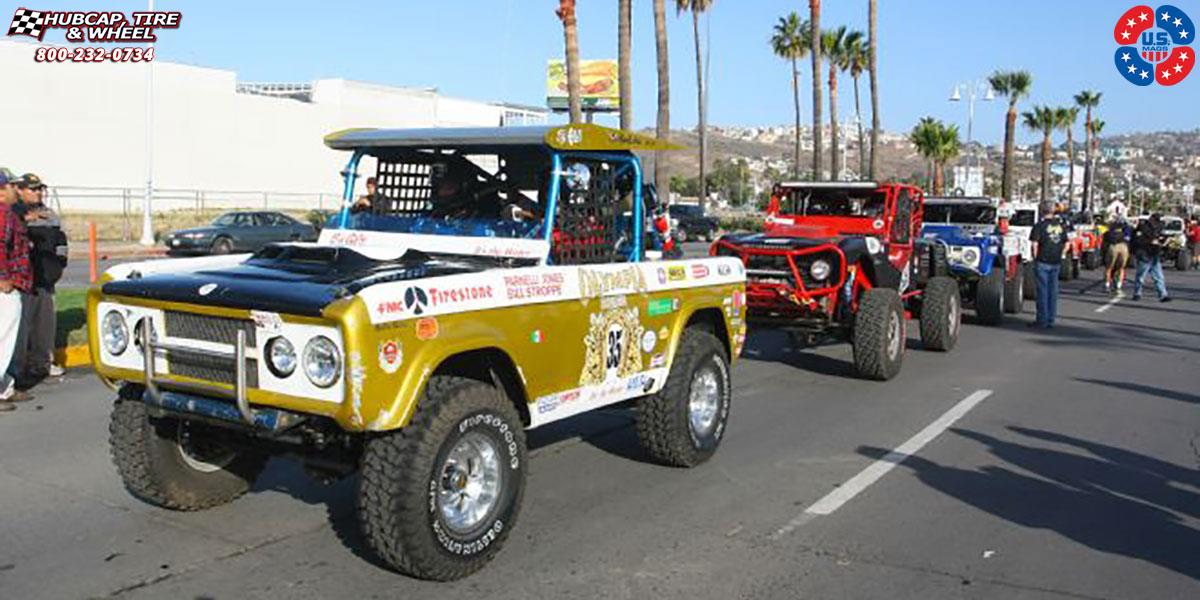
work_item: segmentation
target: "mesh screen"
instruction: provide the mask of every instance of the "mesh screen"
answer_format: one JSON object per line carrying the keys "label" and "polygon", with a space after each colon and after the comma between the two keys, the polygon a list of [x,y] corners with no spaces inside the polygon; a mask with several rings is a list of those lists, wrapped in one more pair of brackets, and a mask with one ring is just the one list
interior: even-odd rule
{"label": "mesh screen", "polygon": [[433,208],[433,186],[431,165],[411,162],[392,162],[380,160],[378,164],[376,178],[378,196],[372,206],[374,212],[398,216],[416,216],[428,214]]}
{"label": "mesh screen", "polygon": [[591,171],[590,185],[587,190],[573,191],[564,181],[556,215],[554,241],[551,254],[555,264],[590,264],[611,262],[618,259],[615,252],[618,240],[628,233],[618,220],[622,215],[623,206],[616,173],[612,166],[598,161],[577,161],[587,165]]}

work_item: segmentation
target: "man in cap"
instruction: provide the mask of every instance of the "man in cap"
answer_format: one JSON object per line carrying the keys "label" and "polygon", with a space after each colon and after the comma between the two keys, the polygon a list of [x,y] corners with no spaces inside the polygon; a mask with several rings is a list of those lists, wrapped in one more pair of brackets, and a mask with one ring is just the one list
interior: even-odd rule
{"label": "man in cap", "polygon": [[32,275],[32,289],[25,297],[23,322],[28,328],[24,350],[18,348],[14,357],[14,371],[20,387],[30,387],[48,376],[59,376],[63,374],[62,368],[53,364],[56,330],[56,314],[54,302],[55,285],[60,280],[67,261],[67,239],[62,230],[58,216],[44,203],[45,183],[34,173],[27,173],[16,181],[17,191],[25,211],[24,219],[31,245],[30,259]]}
{"label": "man in cap", "polygon": [[15,389],[15,379],[8,374],[14,352],[17,346],[22,314],[21,294],[31,289],[32,281],[29,259],[29,243],[24,225],[14,209],[17,202],[17,194],[14,183],[15,178],[9,170],[0,167],[0,412],[7,412],[16,409],[12,402],[31,399],[29,395]]}
{"label": "man in cap", "polygon": [[1136,259],[1135,276],[1133,287],[1133,300],[1141,300],[1144,278],[1149,274],[1155,286],[1160,302],[1170,302],[1171,298],[1167,291],[1164,274],[1161,263],[1161,256],[1165,243],[1164,228],[1160,213],[1154,213],[1148,218],[1140,221],[1134,233],[1131,251]]}
{"label": "man in cap", "polygon": [[1029,326],[1041,328],[1052,328],[1056,319],[1059,290],[1059,275],[1071,225],[1062,216],[1066,209],[1066,205],[1060,203],[1053,206],[1051,211],[1042,211],[1043,217],[1032,229],[1030,239],[1034,244],[1035,260],[1035,276],[1037,288],[1036,305],[1036,320]]}

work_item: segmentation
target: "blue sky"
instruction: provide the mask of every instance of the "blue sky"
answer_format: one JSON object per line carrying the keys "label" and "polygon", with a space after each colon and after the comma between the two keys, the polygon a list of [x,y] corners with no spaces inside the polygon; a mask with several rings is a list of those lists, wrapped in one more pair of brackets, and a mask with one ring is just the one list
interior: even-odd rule
{"label": "blue sky", "polygon": [[[561,56],[563,43],[554,0],[465,0],[368,2],[160,0],[156,8],[182,11],[182,28],[160,32],[159,59],[234,70],[242,80],[287,81],[339,77],[387,84],[436,87],[450,95],[542,105],[546,59]],[[1114,71],[1111,32],[1116,20],[1134,2],[1097,0],[880,0],[881,115],[885,129],[905,132],[921,116],[930,115],[961,124],[965,133],[966,105],[947,102],[954,83],[983,77],[997,68],[1026,68],[1034,73],[1033,95],[1024,105],[1066,103],[1082,88],[1104,92],[1100,113],[1110,133],[1200,127],[1200,73],[1173,88],[1131,86]],[[710,124],[757,125],[788,123],[793,118],[788,64],[772,55],[768,42],[775,19],[791,10],[807,16],[805,0],[716,0],[710,21],[712,45]],[[690,18],[669,8],[673,127],[687,127],[696,123],[694,54]],[[651,0],[634,0],[633,64],[635,120],[640,127],[653,125],[656,81]],[[616,0],[579,0],[580,46],[584,58],[616,58]],[[867,0],[825,0],[822,26],[846,25],[866,31]],[[976,105],[975,138],[989,143],[1002,139],[1004,104],[999,101]],[[26,7],[51,10],[144,10],[145,2],[113,1],[104,3],[22,0]],[[853,113],[849,75],[842,77],[842,115]],[[1173,1],[1200,23],[1200,1]],[[803,119],[811,119],[807,80],[802,99]],[[55,31],[46,41],[62,43],[62,31]],[[1022,141],[1034,141],[1036,134],[1021,132]],[[861,88],[866,109],[866,77]]]}

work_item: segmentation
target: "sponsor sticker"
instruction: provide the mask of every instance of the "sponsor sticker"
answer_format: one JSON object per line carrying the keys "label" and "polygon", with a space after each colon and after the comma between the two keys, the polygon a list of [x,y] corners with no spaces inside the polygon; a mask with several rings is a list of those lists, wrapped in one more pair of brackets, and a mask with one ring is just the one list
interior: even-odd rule
{"label": "sponsor sticker", "polygon": [[549,273],[512,275],[504,276],[506,299],[521,299],[526,300],[530,299],[557,298],[563,296],[564,274],[560,272]]}
{"label": "sponsor sticker", "polygon": [[657,299],[653,299],[648,302],[647,313],[651,317],[669,314],[674,311],[674,305],[672,299],[668,298],[661,298]]}
{"label": "sponsor sticker", "polygon": [[424,341],[430,340],[436,338],[440,333],[438,320],[436,318],[428,317],[417,320],[415,326],[417,339]]}
{"label": "sponsor sticker", "polygon": [[703,264],[693,264],[691,267],[691,275],[693,279],[703,279],[708,277],[710,273],[709,268]]}
{"label": "sponsor sticker", "polygon": [[201,286],[198,290],[198,294],[202,296],[206,296],[216,290],[218,286],[216,283],[209,283]]}
{"label": "sponsor sticker", "polygon": [[667,268],[668,279],[675,282],[687,280],[687,272],[684,266],[680,265],[674,265]]}
{"label": "sponsor sticker", "polygon": [[721,264],[717,266],[718,276],[727,276],[731,274],[732,270],[730,266],[726,264]]}
{"label": "sponsor sticker", "polygon": [[660,284],[666,284],[668,279],[667,278],[667,273],[665,268],[660,267],[656,269],[656,271],[658,280]]}
{"label": "sponsor sticker", "polygon": [[659,338],[653,330],[648,330],[643,333],[641,340],[641,347],[644,353],[649,353],[653,351]]}
{"label": "sponsor sticker", "polygon": [[270,332],[277,332],[281,330],[282,326],[282,321],[281,317],[278,313],[265,311],[251,311],[251,316],[257,328]]}
{"label": "sponsor sticker", "polygon": [[534,330],[531,334],[530,339],[532,343],[536,344],[540,344],[543,340],[543,334],[541,330]]}
{"label": "sponsor sticker", "polygon": [[658,337],[663,340],[667,340],[670,335],[669,329],[664,325],[658,332]]}
{"label": "sponsor sticker", "polygon": [[658,368],[666,365],[666,353],[659,353],[653,355],[650,360],[649,364],[650,368]]}
{"label": "sponsor sticker", "polygon": [[381,370],[389,374],[395,373],[399,368],[402,362],[403,355],[401,346],[399,342],[395,340],[385,340],[379,344],[379,363]]}

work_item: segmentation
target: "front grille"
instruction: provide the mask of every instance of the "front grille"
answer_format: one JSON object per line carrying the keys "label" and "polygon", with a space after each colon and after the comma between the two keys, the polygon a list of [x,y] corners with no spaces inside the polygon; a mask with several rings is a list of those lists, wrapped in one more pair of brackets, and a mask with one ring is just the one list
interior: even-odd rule
{"label": "front grille", "polygon": [[791,286],[796,284],[787,255],[763,255],[749,254],[746,259],[747,279],[750,283],[756,282],[776,284],[785,284]]}
{"label": "front grille", "polygon": [[[177,350],[172,350],[169,355],[169,369],[171,374],[188,377],[205,381],[230,385],[235,385],[235,360],[228,358],[223,358]],[[253,359],[246,359],[246,381],[247,387],[258,388],[257,371],[257,361]]]}
{"label": "front grille", "polygon": [[231,345],[236,344],[236,332],[240,329],[246,332],[246,347],[256,347],[255,327],[252,321],[223,317],[217,317],[174,311],[165,311],[165,322],[166,336],[174,338],[192,339]]}

